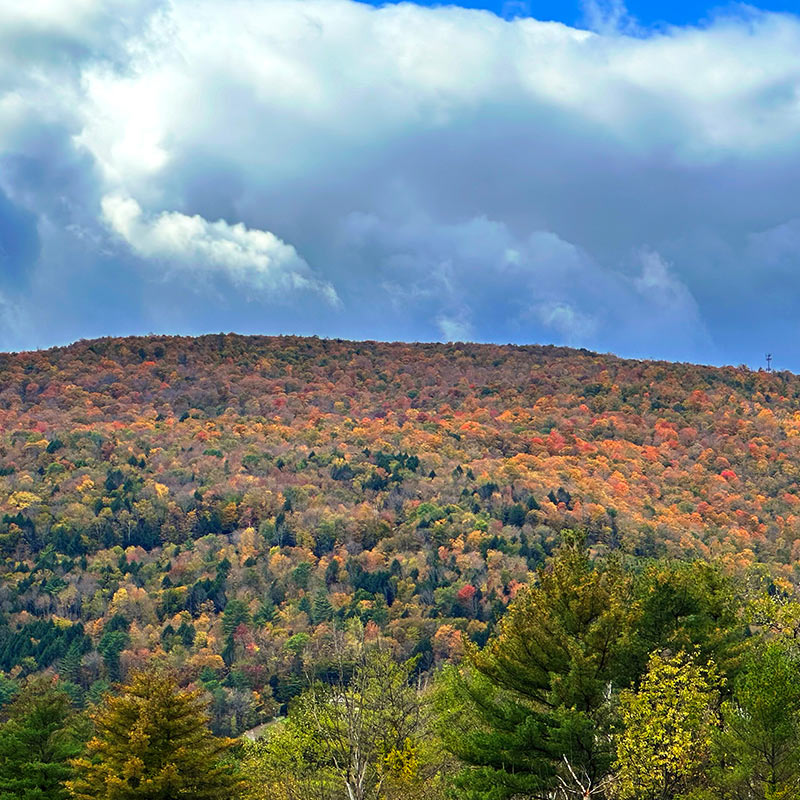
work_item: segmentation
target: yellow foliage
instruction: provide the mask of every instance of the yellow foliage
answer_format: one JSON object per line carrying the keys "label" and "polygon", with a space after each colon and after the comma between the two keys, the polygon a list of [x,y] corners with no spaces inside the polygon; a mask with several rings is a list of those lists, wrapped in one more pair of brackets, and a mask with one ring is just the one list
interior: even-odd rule
{"label": "yellow foliage", "polygon": [[41,498],[37,495],[31,492],[25,491],[18,491],[11,494],[8,500],[8,505],[19,510],[25,509],[34,504],[41,502]]}
{"label": "yellow foliage", "polygon": [[76,488],[76,490],[82,493],[90,491],[95,488],[95,484],[93,480],[86,474]]}

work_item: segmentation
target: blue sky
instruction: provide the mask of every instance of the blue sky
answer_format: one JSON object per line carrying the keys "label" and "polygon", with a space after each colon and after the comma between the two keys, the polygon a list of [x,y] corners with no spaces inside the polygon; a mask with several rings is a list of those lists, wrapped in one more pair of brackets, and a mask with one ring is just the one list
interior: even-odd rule
{"label": "blue sky", "polygon": [[773,351],[776,367],[800,370],[800,23],[796,8],[597,3],[492,7],[491,11],[410,4],[375,6],[350,0],[32,0],[0,4],[0,349],[31,349],[104,335],[225,331],[379,339],[558,343],[628,356],[757,366]]}
{"label": "blue sky", "polygon": [[[466,0],[456,3],[445,3],[423,0],[417,5],[428,6],[457,5],[462,7],[487,10],[504,17],[524,15],[538,19],[558,21],[573,26],[585,26],[587,22],[587,3],[579,0],[489,0]],[[655,27],[667,25],[681,26],[703,24],[720,9],[730,9],[735,3],[681,2],[632,0],[625,5],[630,17],[637,20],[643,27]],[[789,0],[776,0],[772,2],[747,4],[764,10],[793,13],[800,13],[800,2]],[[363,0],[374,6],[385,5],[380,1]],[[608,2],[606,6],[614,5]]]}

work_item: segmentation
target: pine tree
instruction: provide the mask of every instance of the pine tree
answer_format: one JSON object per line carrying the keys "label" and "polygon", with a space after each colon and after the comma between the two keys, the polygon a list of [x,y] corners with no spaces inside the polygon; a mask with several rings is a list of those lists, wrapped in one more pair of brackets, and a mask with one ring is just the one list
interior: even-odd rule
{"label": "pine tree", "polygon": [[613,706],[608,692],[624,684],[628,663],[627,644],[638,617],[631,580],[614,561],[604,566],[593,566],[579,537],[562,546],[550,565],[539,572],[537,584],[519,593],[503,618],[497,632],[482,651],[470,646],[463,668],[448,670],[440,683],[441,731],[446,747],[467,766],[454,780],[462,798],[509,798],[546,796],[565,784],[579,792],[596,792],[607,780],[613,761]]}
{"label": "pine tree", "polygon": [[107,696],[103,705],[93,716],[96,736],[89,742],[86,756],[75,761],[76,778],[68,783],[71,797],[81,800],[213,800],[234,798],[241,786],[231,766],[223,759],[232,742],[212,736],[205,707],[198,691],[182,690],[171,673],[150,669],[135,674],[119,696]]}
{"label": "pine tree", "polygon": [[80,683],[81,673],[82,654],[79,642],[73,642],[61,660],[59,666],[59,674],[65,680],[76,684]]}
{"label": "pine tree", "polygon": [[0,800],[61,800],[68,796],[62,783],[73,774],[69,761],[81,752],[84,740],[79,719],[71,706],[69,696],[55,686],[51,679],[43,678],[31,683],[19,693],[9,709],[9,719],[0,729]]}
{"label": "pine tree", "polygon": [[800,661],[794,648],[779,640],[757,649],[736,681],[733,697],[722,705],[723,728],[715,741],[718,758],[717,779],[722,794],[727,790],[733,797],[745,797],[754,800],[777,800],[800,797],[800,684],[797,679],[800,669]]}
{"label": "pine tree", "polygon": [[334,614],[334,610],[332,605],[325,592],[320,591],[315,595],[312,612],[312,620],[316,623],[330,620]]}

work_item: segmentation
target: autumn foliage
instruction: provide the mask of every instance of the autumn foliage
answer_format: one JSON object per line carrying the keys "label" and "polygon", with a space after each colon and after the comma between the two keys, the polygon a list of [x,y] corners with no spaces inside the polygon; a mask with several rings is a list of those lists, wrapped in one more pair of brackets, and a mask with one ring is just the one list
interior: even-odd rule
{"label": "autumn foliage", "polygon": [[800,556],[800,378],[791,374],[625,360],[561,347],[356,343],[331,340],[214,335],[196,339],[160,337],[97,340],[46,351],[0,355],[0,567],[3,571],[0,669],[12,680],[47,667],[56,671],[79,700],[93,699],[156,656],[210,700],[214,732],[233,735],[272,717],[296,696],[309,663],[322,672],[320,644],[337,621],[358,620],[368,639],[379,634],[402,660],[414,657],[417,671],[462,656],[465,640],[483,645],[509,602],[556,546],[564,529],[584,531],[593,556],[618,551],[638,556],[704,557],[740,573],[759,561],[789,579]]}

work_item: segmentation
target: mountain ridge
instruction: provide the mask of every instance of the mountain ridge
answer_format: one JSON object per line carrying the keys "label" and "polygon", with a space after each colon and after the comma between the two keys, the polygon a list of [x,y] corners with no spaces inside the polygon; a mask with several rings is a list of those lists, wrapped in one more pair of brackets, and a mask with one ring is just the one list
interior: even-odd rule
{"label": "mountain ridge", "polygon": [[800,547],[800,377],[788,373],[629,360],[552,346],[388,343],[218,334],[201,337],[110,338],[0,358],[0,669],[12,675],[47,668],[69,674],[78,691],[90,694],[158,654],[188,681],[201,681],[215,698],[215,731],[235,734],[269,719],[296,693],[304,663],[319,661],[324,633],[336,620],[361,623],[369,636],[381,635],[400,657],[417,656],[422,670],[459,655],[463,634],[482,645],[518,590],[529,583],[569,529],[581,532],[595,557],[613,551],[636,558],[714,559],[727,573],[744,575],[756,565],[777,579],[797,579]]}
{"label": "mountain ridge", "polygon": [[0,351],[0,357],[11,357],[55,353],[77,348],[126,342],[142,345],[152,342],[179,344],[189,342],[198,342],[222,337],[256,343],[280,342],[316,341],[355,345],[442,348],[463,346],[480,348],[484,347],[503,348],[528,352],[539,351],[571,353],[643,364],[696,366],[701,368],[746,370],[752,372],[770,372],[774,374],[800,374],[789,370],[766,370],[762,367],[752,367],[744,363],[736,365],[729,363],[719,364],[651,358],[639,358],[574,346],[532,342],[526,343],[466,341],[363,339],[343,337],[296,334],[245,334],[232,331],[219,331],[194,335],[184,334],[159,334],[155,333],[81,338],[62,344],[32,349]]}

